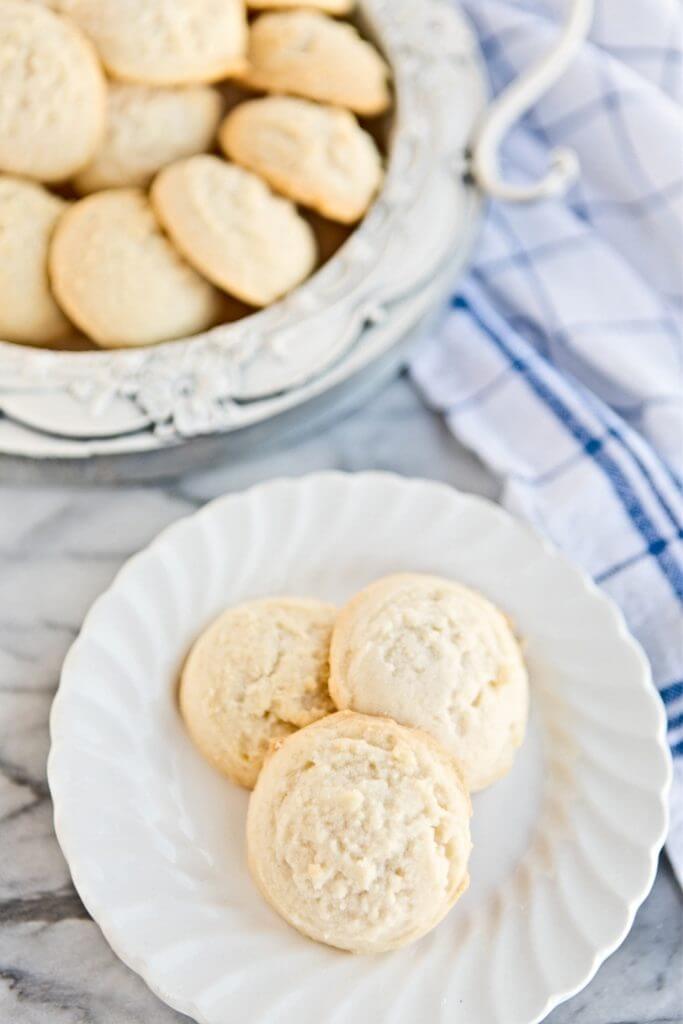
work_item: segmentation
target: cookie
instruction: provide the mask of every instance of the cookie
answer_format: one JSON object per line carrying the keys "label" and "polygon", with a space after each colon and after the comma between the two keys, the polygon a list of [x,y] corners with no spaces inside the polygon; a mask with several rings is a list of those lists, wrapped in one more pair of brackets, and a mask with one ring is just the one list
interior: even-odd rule
{"label": "cookie", "polygon": [[336,613],[334,606],[317,601],[283,597],[252,601],[227,610],[196,640],[182,671],[179,693],[180,710],[192,739],[205,758],[220,771],[247,788],[254,787],[270,742],[283,738],[334,710],[327,689],[330,637]]}
{"label": "cookie", "polygon": [[50,182],[68,178],[91,159],[99,144],[104,130],[106,85],[94,48],[75,26],[46,7],[23,0],[0,0],[0,171]]}
{"label": "cookie", "polygon": [[40,345],[52,344],[69,336],[73,329],[53,298],[48,280],[47,263],[48,244],[55,225],[68,204],[39,185],[26,180],[0,175],[0,339],[21,343]]}
{"label": "cookie", "polygon": [[231,159],[265,178],[273,188],[297,202],[314,209],[333,220],[349,224],[359,220],[367,210],[382,181],[382,160],[372,137],[360,127],[354,116],[346,110],[297,98],[273,96],[242,103],[230,112],[219,129],[219,141],[224,151]]}
{"label": "cookie", "polygon": [[319,12],[299,10],[290,12],[265,14],[258,18],[250,28],[246,71],[240,75],[240,80],[249,87],[267,92],[286,93],[347,108],[360,115],[375,116],[386,110],[391,102],[388,84],[389,68],[374,46],[362,38],[354,27]]}
{"label": "cookie", "polygon": [[206,151],[212,144],[223,109],[220,93],[208,86],[154,87],[124,83],[111,83],[108,94],[105,135],[95,157],[74,179],[74,187],[83,194],[108,188],[134,186],[145,187],[162,167],[176,160]]}
{"label": "cookie", "polygon": [[78,327],[100,346],[107,348],[147,345],[201,331],[214,324],[220,315],[220,295],[185,262],[162,231],[143,192],[136,189],[121,189],[96,193],[73,204],[60,220],[54,233],[49,253],[49,267],[54,293],[59,303]]}
{"label": "cookie", "polygon": [[247,824],[247,844],[250,870],[263,896],[286,921],[312,939],[356,953],[377,953],[403,946],[430,931],[445,915],[468,885],[467,865],[471,847],[469,826],[470,803],[453,758],[430,737],[389,720],[345,712],[331,715],[288,738],[267,759],[250,799]]}
{"label": "cookie", "polygon": [[331,646],[330,694],[338,708],[392,717],[405,725],[421,728],[430,733],[459,760],[466,785],[471,792],[482,789],[506,773],[524,736],[528,706],[528,679],[520,648],[504,615],[483,596],[460,584],[428,575],[399,574],[376,581],[353,598],[340,612]]}
{"label": "cookie", "polygon": [[335,15],[344,15],[352,11],[355,6],[355,0],[247,0],[248,7],[255,10],[282,8],[309,8]]}
{"label": "cookie", "polygon": [[75,21],[93,41],[107,70],[114,77],[129,81],[160,85],[195,83],[217,81],[242,68],[244,63],[247,29],[243,0],[102,0],[60,0],[61,10]]}
{"label": "cookie", "polygon": [[211,155],[201,155],[170,165],[157,176],[151,194],[151,200],[160,221],[179,250],[191,264],[212,282],[243,301],[255,306],[266,306],[293,288],[309,275],[316,262],[316,243],[312,229],[289,200],[274,195],[263,181],[249,171]]}

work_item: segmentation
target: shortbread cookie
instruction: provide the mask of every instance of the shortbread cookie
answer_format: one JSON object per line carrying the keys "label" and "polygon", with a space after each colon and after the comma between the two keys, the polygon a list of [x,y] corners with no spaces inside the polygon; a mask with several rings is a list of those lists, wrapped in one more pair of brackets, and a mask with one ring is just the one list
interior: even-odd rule
{"label": "shortbread cookie", "polygon": [[468,885],[467,865],[471,847],[469,826],[470,803],[453,758],[425,733],[404,727],[393,721],[346,712],[334,714],[286,739],[267,759],[249,803],[247,834],[249,866],[262,895],[284,919],[308,937],[355,953],[377,953],[399,947],[424,935],[443,918]]}
{"label": "shortbread cookie", "polygon": [[249,788],[254,786],[271,741],[280,739],[330,713],[334,709],[327,690],[329,667],[329,642],[337,608],[318,601],[293,598],[272,598],[249,602],[227,610],[203,633],[193,646],[182,672],[179,694],[180,709],[188,729],[197,747],[212,765],[238,783]]}
{"label": "shortbread cookie", "polygon": [[388,66],[374,47],[362,38],[354,27],[319,12],[299,10],[261,15],[252,25],[249,33],[248,66],[239,79],[250,87],[267,92],[287,93],[347,108],[359,114],[370,116],[382,113],[389,107]]}
{"label": "shortbread cookie", "polygon": [[78,192],[85,193],[115,187],[146,186],[160,169],[176,160],[206,151],[211,147],[221,116],[223,107],[220,95],[214,88],[207,86],[152,87],[126,83],[110,83],[108,99],[105,136],[94,158],[73,180]]}
{"label": "shortbread cookie", "polygon": [[106,89],[104,77],[93,47],[76,26],[41,5],[20,0],[0,0],[0,171],[46,181],[57,181],[69,177],[90,160],[99,144],[103,133]]}
{"label": "shortbread cookie", "polygon": [[0,339],[36,345],[52,344],[67,337],[73,329],[53,298],[49,284],[47,269],[48,246],[55,224],[68,205],[65,201],[51,194],[38,184],[0,174]]}
{"label": "shortbread cookie", "polygon": [[199,155],[169,166],[159,174],[154,183],[151,198],[158,217],[178,249],[193,266],[215,284],[253,306],[266,306],[293,288],[309,275],[316,262],[316,243],[312,229],[289,200],[274,195],[263,181],[249,171],[211,155]]}
{"label": "shortbread cookie", "polygon": [[355,0],[248,0],[247,4],[250,9],[309,8],[335,15],[343,15],[352,11],[355,6]]}
{"label": "shortbread cookie", "polygon": [[524,735],[528,705],[528,680],[520,648],[504,615],[480,594],[454,582],[426,575],[402,574],[380,579],[356,595],[340,612],[332,640],[330,691],[337,708],[389,716],[404,724],[426,730],[458,759],[468,790],[480,790],[507,772]]}
{"label": "shortbread cookie", "polygon": [[94,42],[105,66],[112,76],[130,81],[160,85],[218,81],[244,66],[247,30],[243,0],[60,0],[61,10],[72,18]]}
{"label": "shortbread cookie", "polygon": [[296,201],[313,208],[329,218],[346,223],[354,223],[366,212],[382,181],[382,160],[372,137],[360,127],[352,114],[345,110],[296,98],[275,96],[244,102],[230,112],[219,129],[219,138],[222,148],[231,159],[262,176],[278,191]]}
{"label": "shortbread cookie", "polygon": [[53,289],[59,303],[78,327],[100,346],[107,348],[147,345],[201,331],[215,323],[220,315],[220,295],[183,260],[163,233],[143,192],[135,188],[99,192],[74,203],[61,219],[54,233],[49,255],[49,265]]}

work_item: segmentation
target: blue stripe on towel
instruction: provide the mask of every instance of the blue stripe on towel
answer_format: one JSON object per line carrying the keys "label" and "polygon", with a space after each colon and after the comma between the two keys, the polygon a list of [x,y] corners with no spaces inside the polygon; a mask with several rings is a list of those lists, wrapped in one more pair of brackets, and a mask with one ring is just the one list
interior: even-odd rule
{"label": "blue stripe on towel", "polygon": [[683,571],[666,547],[666,538],[661,537],[634,490],[628,478],[614,459],[605,452],[602,441],[591,433],[565,403],[547,381],[533,371],[531,363],[540,363],[538,356],[531,349],[522,361],[512,349],[482,318],[480,314],[462,294],[451,300],[454,307],[466,310],[509,361],[512,367],[522,375],[534,392],[551,410],[604,473],[633,524],[646,541],[651,554],[679,600],[683,601]]}
{"label": "blue stripe on towel", "polygon": [[683,696],[683,681],[677,681],[661,688],[660,694],[665,703],[668,704],[673,702]]}

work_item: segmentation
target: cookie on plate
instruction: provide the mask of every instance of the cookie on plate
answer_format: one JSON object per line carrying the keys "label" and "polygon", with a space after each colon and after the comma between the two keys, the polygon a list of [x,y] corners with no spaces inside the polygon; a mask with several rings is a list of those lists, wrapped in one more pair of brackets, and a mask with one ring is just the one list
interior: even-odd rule
{"label": "cookie on plate", "polygon": [[73,24],[41,5],[20,0],[0,0],[0,171],[50,182],[68,178],[90,160],[100,142],[104,130],[106,85],[100,65],[92,45]]}
{"label": "cookie on plate", "polygon": [[56,223],[68,205],[64,200],[50,193],[37,183],[0,174],[0,339],[35,345],[48,345],[64,339],[71,334],[73,329],[55,301],[50,289],[47,268],[48,244]]}
{"label": "cookie on plate", "polygon": [[473,792],[487,786],[510,770],[516,750],[524,737],[528,707],[528,679],[520,647],[505,616],[482,595],[460,584],[428,575],[400,574],[378,580],[356,595],[341,611],[332,637],[330,691],[337,708],[389,716],[408,726],[422,728],[442,743],[459,761],[467,788]]}
{"label": "cookie on plate", "polygon": [[100,346],[110,348],[147,345],[201,331],[215,323],[220,315],[220,294],[182,259],[161,229],[144,193],[136,189],[119,189],[96,193],[73,204],[60,220],[54,233],[49,253],[49,270],[56,299],[75,324]]}
{"label": "cookie on plate", "polygon": [[330,716],[288,738],[268,757],[250,799],[247,824],[248,865],[263,896],[282,917],[302,933],[318,941],[356,953],[377,953],[400,947],[424,935],[442,919],[468,885],[467,865],[471,847],[469,824],[470,803],[453,758],[429,736],[386,719],[344,712]]}
{"label": "cookie on plate", "polygon": [[352,11],[355,6],[355,0],[247,0],[248,7],[255,9],[296,8],[306,8],[319,10],[334,15],[343,15]]}
{"label": "cookie on plate", "polygon": [[250,28],[246,71],[239,76],[241,81],[252,88],[269,92],[287,93],[347,108],[361,115],[373,116],[384,112],[391,102],[388,84],[389,68],[374,46],[362,38],[353,26],[316,11],[301,10],[266,14],[258,18]]}
{"label": "cookie on plate", "polygon": [[360,127],[353,114],[345,110],[294,97],[272,96],[243,102],[230,112],[219,129],[219,141],[224,151],[231,159],[265,178],[275,189],[293,200],[316,210],[325,216],[343,223],[355,223],[366,212],[382,181],[382,160],[373,138]]}
{"label": "cookie on plate", "polygon": [[218,81],[243,67],[247,32],[244,0],[109,0],[60,0],[60,9],[75,21],[93,41],[107,70],[114,77],[129,81],[160,85]]}
{"label": "cookie on plate", "polygon": [[93,159],[74,179],[74,187],[82,194],[115,187],[147,186],[159,169],[176,160],[206,151],[211,147],[221,117],[223,106],[220,94],[210,86],[151,87],[143,85],[111,82],[108,92],[105,135]]}
{"label": "cookie on plate", "polygon": [[289,291],[309,275],[316,263],[316,242],[312,229],[289,200],[274,195],[263,181],[249,171],[211,155],[200,155],[170,165],[156,177],[151,194],[151,200],[160,221],[179,250],[191,264],[212,282],[243,301],[255,306],[267,305]]}
{"label": "cookie on plate", "polygon": [[255,784],[271,741],[283,738],[333,711],[327,688],[329,669],[329,643],[337,608],[318,601],[284,597],[252,601],[226,610],[196,641],[183,668],[179,692],[180,711],[195,745],[212,765],[238,783],[251,789]]}

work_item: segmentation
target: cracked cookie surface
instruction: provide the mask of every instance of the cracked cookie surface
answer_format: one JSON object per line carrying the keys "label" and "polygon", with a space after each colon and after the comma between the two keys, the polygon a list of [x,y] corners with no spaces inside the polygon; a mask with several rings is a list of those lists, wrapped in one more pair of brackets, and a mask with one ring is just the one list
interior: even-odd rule
{"label": "cracked cookie surface", "polygon": [[330,219],[351,225],[364,215],[381,185],[383,174],[381,155],[371,135],[361,128],[354,115],[347,110],[288,96],[268,96],[239,104],[227,116],[219,128],[219,142],[224,152],[231,160],[261,176],[277,191],[296,202],[314,209]]}
{"label": "cracked cookie surface", "polygon": [[128,81],[161,85],[217,81],[242,68],[246,46],[247,28],[243,0],[101,0],[60,0],[60,10],[73,19],[93,41],[107,70],[112,77]]}
{"label": "cracked cookie surface", "polygon": [[467,866],[471,845],[469,827],[470,803],[452,756],[429,736],[386,719],[344,712],[327,717],[289,737],[268,757],[250,800],[247,829],[249,865],[258,887],[277,912],[301,932],[321,942],[354,952],[375,953],[396,948],[420,937],[439,922],[468,885]]}
{"label": "cracked cookie surface", "polygon": [[351,13],[355,5],[355,0],[299,0],[295,3],[291,0],[248,0],[247,7],[257,10],[268,9],[291,9],[292,7],[318,10],[338,16]]}
{"label": "cracked cookie surface", "polygon": [[77,191],[83,194],[108,188],[133,186],[146,187],[157,172],[169,163],[210,149],[222,111],[222,100],[219,92],[210,86],[198,85],[167,87],[152,87],[136,84],[111,82],[108,89],[106,127],[105,136],[93,160],[75,176],[74,183]]}
{"label": "cracked cookie surface", "polygon": [[202,633],[192,648],[182,671],[179,693],[180,710],[195,745],[214,767],[248,789],[254,786],[271,741],[280,739],[334,711],[327,687],[329,671],[329,644],[337,608],[319,601],[284,597],[252,601],[226,610]]}
{"label": "cracked cookie surface", "polygon": [[19,0],[0,0],[0,169],[5,172],[48,182],[64,180],[92,159],[104,131],[106,86],[104,77],[94,48],[76,26],[44,7]]}
{"label": "cracked cookie surface", "polygon": [[47,270],[47,255],[50,238],[56,224],[68,205],[63,199],[50,193],[38,184],[22,179],[0,174],[0,265],[3,269],[0,279],[0,338],[14,342],[38,345],[56,342],[68,336],[74,330],[52,296]]}
{"label": "cracked cookie surface", "polygon": [[132,188],[107,190],[93,194],[72,204],[60,219],[52,237],[48,257],[51,282],[57,300],[75,324],[102,347],[111,348],[152,344],[204,330],[218,321],[221,308],[220,294],[185,262],[162,231],[144,192]]}
{"label": "cracked cookie surface", "polygon": [[252,24],[249,35],[248,65],[240,80],[249,87],[267,92],[290,94],[347,108],[360,115],[375,116],[385,111],[390,104],[389,68],[374,46],[360,36],[354,26],[334,19],[317,11],[296,10],[263,14]]}
{"label": "cracked cookie surface", "polygon": [[459,760],[467,788],[475,792],[507,773],[524,736],[528,706],[528,679],[520,648],[506,617],[482,595],[456,582],[420,574],[399,574],[376,581],[359,593],[340,612],[332,639],[330,691],[337,708],[391,717],[404,724],[422,729],[434,736]]}
{"label": "cracked cookie surface", "polygon": [[273,194],[267,184],[251,172],[206,153],[167,166],[156,178],[151,193],[151,200],[159,219],[179,250],[196,269],[212,282],[243,301],[256,306],[265,306],[279,298],[304,280],[315,267],[317,249],[314,232],[289,200]]}

